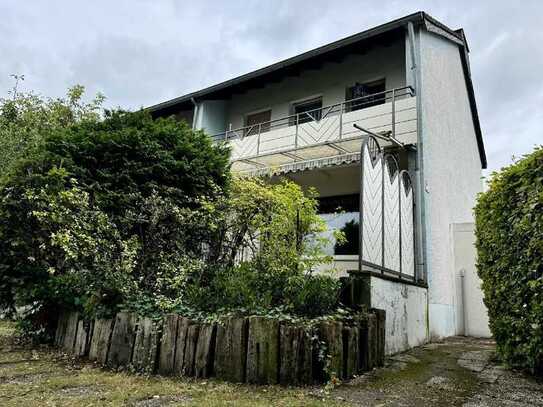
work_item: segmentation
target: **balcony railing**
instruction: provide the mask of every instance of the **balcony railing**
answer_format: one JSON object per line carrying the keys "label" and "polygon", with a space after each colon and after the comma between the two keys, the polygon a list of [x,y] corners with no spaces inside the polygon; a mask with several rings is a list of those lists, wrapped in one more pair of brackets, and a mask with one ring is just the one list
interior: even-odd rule
{"label": "balcony railing", "polygon": [[[228,142],[232,148],[232,160],[249,162],[261,166],[281,164],[285,162],[318,158],[357,151],[360,143],[348,143],[355,139],[361,140],[362,134],[352,126],[356,123],[375,132],[388,132],[394,137],[408,143],[413,142],[416,138],[416,112],[414,90],[408,86],[345,101],[340,103],[269,121],[224,132],[213,136],[215,142]],[[275,155],[275,160],[267,160],[263,157]],[[284,161],[276,159],[279,154]]]}

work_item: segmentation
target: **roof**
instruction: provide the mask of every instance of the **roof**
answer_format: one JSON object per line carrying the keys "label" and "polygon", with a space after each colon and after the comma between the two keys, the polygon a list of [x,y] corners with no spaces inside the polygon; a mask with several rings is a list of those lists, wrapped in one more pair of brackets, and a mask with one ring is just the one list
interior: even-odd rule
{"label": "roof", "polygon": [[317,64],[325,58],[329,58],[364,42],[373,42],[390,36],[402,31],[410,21],[415,25],[424,25],[429,29],[429,24],[443,36],[456,43],[459,47],[473,120],[482,168],[487,168],[487,161],[482,136],[468,58],[469,50],[463,29],[453,30],[424,12],[420,11],[372,28],[270,65],[203,89],[145,108],[155,115],[173,114],[175,110],[181,110],[192,106],[193,101],[213,97],[220,98],[227,94],[248,87],[255,86],[255,82],[269,81],[280,75],[284,75],[301,68]]}

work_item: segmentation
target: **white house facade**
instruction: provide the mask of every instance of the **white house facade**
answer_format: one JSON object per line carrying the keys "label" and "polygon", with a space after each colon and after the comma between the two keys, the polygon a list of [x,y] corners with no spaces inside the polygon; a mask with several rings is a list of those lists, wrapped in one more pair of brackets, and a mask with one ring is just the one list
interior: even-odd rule
{"label": "white house facade", "polygon": [[459,334],[489,336],[488,323],[475,270],[475,252],[473,248],[473,208],[476,196],[482,189],[481,170],[487,166],[470,73],[467,42],[462,30],[452,30],[423,12],[418,12],[222,83],[148,108],[155,118],[174,115],[207,132],[217,142],[226,142],[232,147],[232,170],[243,174],[268,177],[271,183],[285,176],[305,187],[315,187],[319,194],[321,214],[332,228],[343,228],[348,238],[347,245],[330,245],[337,269],[365,278],[368,306],[386,310],[386,352],[391,354],[425,342],[429,339]]}

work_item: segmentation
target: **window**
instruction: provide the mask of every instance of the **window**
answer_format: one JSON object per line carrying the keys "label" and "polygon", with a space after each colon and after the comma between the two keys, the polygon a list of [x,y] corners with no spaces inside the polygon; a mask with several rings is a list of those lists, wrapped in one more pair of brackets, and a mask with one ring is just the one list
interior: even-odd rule
{"label": "window", "polygon": [[266,132],[270,130],[271,110],[270,109],[256,113],[250,114],[246,116],[246,123],[245,136],[255,135],[261,133]]}
{"label": "window", "polygon": [[296,120],[298,120],[298,124],[300,124],[312,121],[320,121],[322,114],[322,97],[312,99],[292,104],[292,108],[293,114],[297,116],[291,122],[292,125],[296,124]]}
{"label": "window", "polygon": [[339,230],[344,233],[346,240],[341,244],[336,241],[331,234],[329,236],[332,241],[332,245],[324,250],[330,255],[357,255],[359,251],[359,194],[346,195],[327,197],[322,197],[318,199],[319,203],[319,214],[327,224],[329,231]]}
{"label": "window", "polygon": [[346,89],[346,111],[352,111],[359,110],[364,108],[385,103],[386,99],[385,90],[385,79],[381,80],[362,84],[358,83]]}

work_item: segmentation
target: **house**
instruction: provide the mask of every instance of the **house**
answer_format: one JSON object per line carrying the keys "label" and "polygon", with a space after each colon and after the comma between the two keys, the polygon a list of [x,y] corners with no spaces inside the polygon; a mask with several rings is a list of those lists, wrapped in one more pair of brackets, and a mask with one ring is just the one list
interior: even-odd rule
{"label": "house", "polygon": [[468,43],[462,29],[453,30],[423,12],[417,12],[219,84],[149,107],[154,117],[173,115],[210,134],[215,141],[229,143],[232,148],[232,168],[239,173],[269,177],[271,182],[285,176],[305,187],[314,187],[318,190],[322,215],[332,227],[343,228],[349,240],[346,245],[329,247],[338,268],[346,271],[358,270],[364,281],[368,306],[386,309],[386,351],[391,354],[422,343],[430,339],[458,334],[489,336],[488,323],[474,266],[475,260],[472,211],[477,193],[482,189],[481,171],[487,164],[470,72]]}

